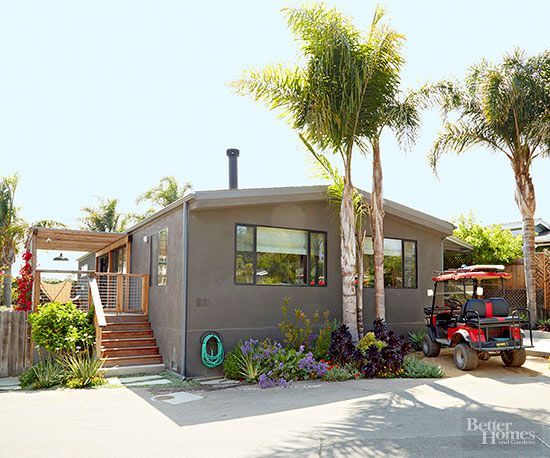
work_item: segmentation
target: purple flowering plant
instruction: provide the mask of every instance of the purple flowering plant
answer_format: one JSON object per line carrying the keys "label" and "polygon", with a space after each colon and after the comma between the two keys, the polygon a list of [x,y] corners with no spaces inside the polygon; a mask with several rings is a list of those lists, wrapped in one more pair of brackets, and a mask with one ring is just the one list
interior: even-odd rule
{"label": "purple flowering plant", "polygon": [[236,358],[239,374],[246,380],[250,382],[258,382],[261,388],[267,388],[277,386],[286,387],[294,380],[303,380],[321,378],[327,373],[328,367],[326,363],[315,359],[312,352],[306,351],[303,345],[297,349],[291,348],[285,348],[280,343],[271,341],[267,339],[262,341],[250,339],[237,346],[240,351]]}

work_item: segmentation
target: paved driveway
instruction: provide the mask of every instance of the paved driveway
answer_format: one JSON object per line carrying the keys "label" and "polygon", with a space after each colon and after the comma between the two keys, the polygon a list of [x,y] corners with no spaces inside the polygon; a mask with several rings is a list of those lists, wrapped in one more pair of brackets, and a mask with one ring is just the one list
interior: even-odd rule
{"label": "paved driveway", "polygon": [[[197,390],[192,393],[203,398],[179,404],[173,393],[152,399],[158,393],[143,389],[118,388],[76,391],[67,390],[0,393],[0,457],[65,456],[94,457],[111,455],[119,457],[164,456],[374,456],[478,456],[480,452],[487,456],[550,456],[550,450],[543,442],[550,444],[550,379],[547,375],[506,377],[495,379],[467,374],[459,377],[436,380],[363,380],[340,383],[297,383],[292,388],[263,390],[248,386],[210,391]],[[480,428],[485,424],[489,430],[498,426],[495,422],[508,422],[508,432],[516,438],[523,431],[534,434],[533,445],[483,445]],[[467,431],[468,424],[478,431]]]}

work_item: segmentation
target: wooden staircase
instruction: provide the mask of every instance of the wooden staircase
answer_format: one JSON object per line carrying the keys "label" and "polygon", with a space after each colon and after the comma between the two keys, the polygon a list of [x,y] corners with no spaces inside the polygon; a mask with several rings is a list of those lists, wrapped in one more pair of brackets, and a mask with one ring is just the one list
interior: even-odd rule
{"label": "wooden staircase", "polygon": [[100,327],[100,334],[101,342],[100,347],[101,357],[104,361],[104,368],[113,368],[125,366],[145,366],[162,364],[162,359],[149,322],[145,314],[105,314],[106,326]]}

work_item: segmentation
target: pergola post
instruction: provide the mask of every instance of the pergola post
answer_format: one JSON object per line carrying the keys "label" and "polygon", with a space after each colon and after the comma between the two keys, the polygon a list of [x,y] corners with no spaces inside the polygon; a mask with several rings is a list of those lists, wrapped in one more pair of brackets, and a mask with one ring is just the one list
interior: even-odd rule
{"label": "pergola post", "polygon": [[36,311],[39,302],[40,294],[40,273],[37,268],[38,264],[37,255],[37,233],[35,229],[33,229],[31,238],[32,272],[33,277],[32,300],[32,311]]}

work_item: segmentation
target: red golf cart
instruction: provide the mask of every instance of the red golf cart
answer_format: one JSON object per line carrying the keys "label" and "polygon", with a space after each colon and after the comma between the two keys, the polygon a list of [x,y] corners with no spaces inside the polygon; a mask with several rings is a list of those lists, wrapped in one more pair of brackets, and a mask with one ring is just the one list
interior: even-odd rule
{"label": "red golf cart", "polygon": [[[442,272],[433,278],[435,288],[427,292],[432,298],[432,306],[424,309],[427,328],[427,333],[421,346],[426,357],[434,357],[439,354],[441,347],[453,347],[455,364],[461,370],[474,370],[478,365],[479,359],[487,360],[493,355],[500,355],[506,366],[515,367],[522,366],[526,359],[525,349],[533,346],[530,314],[527,308],[517,308],[513,310],[504,298],[504,280],[511,278],[510,274],[503,271],[505,266],[489,265],[476,265]],[[530,346],[523,345],[524,332],[521,327],[528,327],[530,338]],[[502,296],[483,299],[484,290],[490,291],[492,296]]]}

